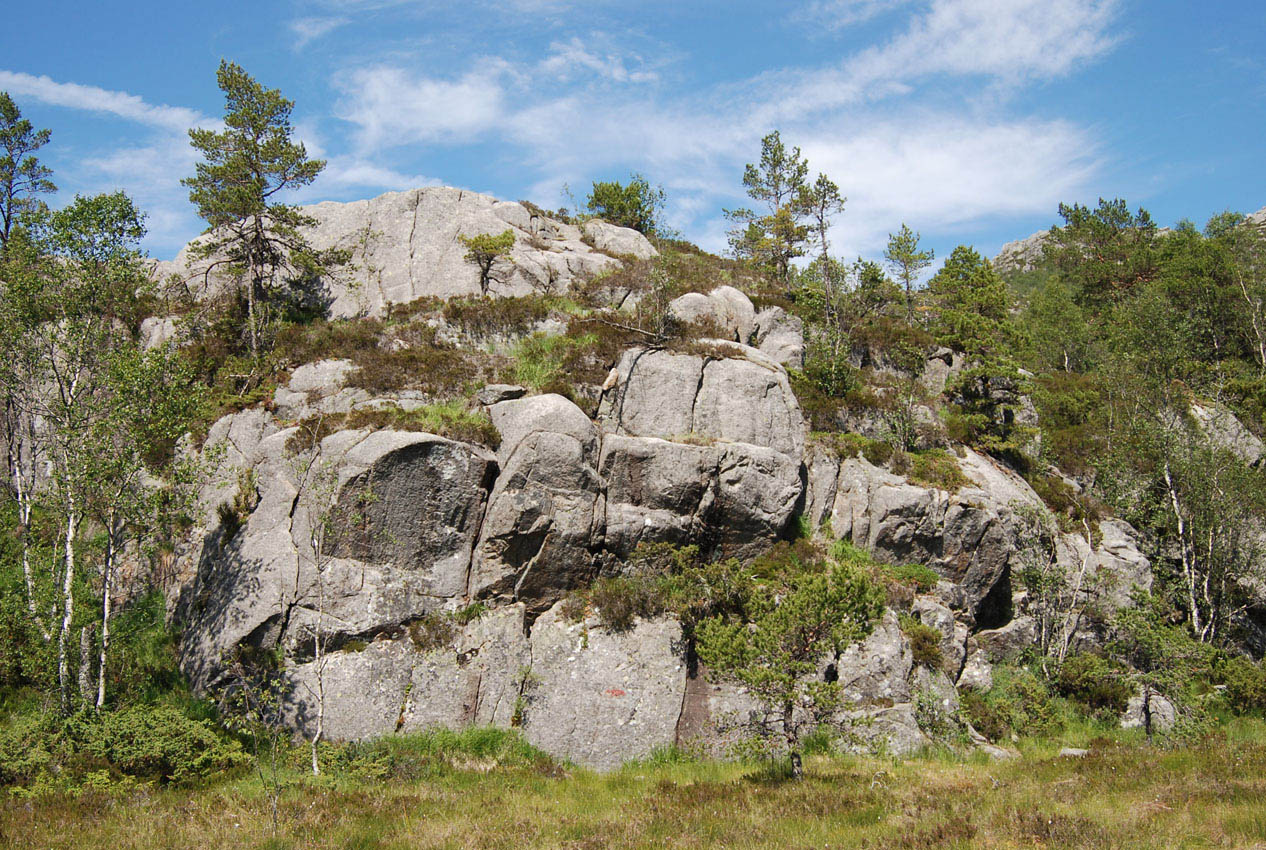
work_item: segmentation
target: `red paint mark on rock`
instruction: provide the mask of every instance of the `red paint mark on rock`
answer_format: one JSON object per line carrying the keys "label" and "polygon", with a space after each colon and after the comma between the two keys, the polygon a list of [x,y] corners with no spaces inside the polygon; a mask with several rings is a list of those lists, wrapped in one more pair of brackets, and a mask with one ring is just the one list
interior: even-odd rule
{"label": "red paint mark on rock", "polygon": [[621,697],[626,696],[626,691],[618,688],[609,688],[603,694],[609,697]]}

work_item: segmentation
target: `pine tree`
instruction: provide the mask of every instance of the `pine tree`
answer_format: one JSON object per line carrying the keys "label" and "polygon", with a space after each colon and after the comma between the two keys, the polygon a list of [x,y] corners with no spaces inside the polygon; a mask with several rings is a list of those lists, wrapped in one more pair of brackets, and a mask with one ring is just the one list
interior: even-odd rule
{"label": "pine tree", "polygon": [[209,227],[206,238],[197,243],[196,256],[225,264],[242,281],[247,303],[250,346],[253,354],[260,352],[259,302],[268,298],[279,281],[283,286],[320,276],[348,260],[344,252],[316,251],[300,230],[316,223],[297,207],[278,200],[282,193],[312,183],[325,166],[325,161],[309,159],[303,143],[292,141],[293,129],[290,118],[294,104],[275,89],[266,89],[237,65],[223,60],[216,75],[226,101],[225,130],[190,129],[191,144],[205,159],[196,165],[196,175],[181,182],[190,189],[190,198]]}
{"label": "pine tree", "polygon": [[904,287],[908,319],[913,319],[913,288],[920,272],[929,266],[934,258],[933,250],[919,250],[920,234],[911,230],[904,222],[897,234],[890,234],[889,243],[883,255]]}
{"label": "pine tree", "polygon": [[7,245],[13,228],[19,221],[23,213],[41,207],[37,195],[55,192],[57,188],[50,179],[53,171],[39,162],[33,153],[50,141],[49,129],[35,130],[29,120],[23,119],[19,109],[7,92],[0,92],[0,249]]}

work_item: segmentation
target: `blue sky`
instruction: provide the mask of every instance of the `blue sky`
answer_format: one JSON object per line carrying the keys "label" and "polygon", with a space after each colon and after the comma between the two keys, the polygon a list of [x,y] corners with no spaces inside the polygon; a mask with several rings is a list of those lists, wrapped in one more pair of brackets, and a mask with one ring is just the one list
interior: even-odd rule
{"label": "blue sky", "polygon": [[202,228],[178,181],[194,169],[185,129],[215,123],[223,104],[213,73],[224,57],[296,101],[294,120],[310,151],[329,160],[327,171],[295,200],[350,200],[423,185],[446,184],[557,208],[566,184],[582,200],[591,181],[642,172],[667,190],[669,223],[711,250],[724,248],[724,208],[742,204],[741,168],[759,155],[760,136],[776,127],[850,198],[831,237],[838,254],[878,257],[889,233],[906,221],[943,258],[957,243],[973,244],[986,253],[1054,222],[1058,203],[1118,196],[1149,209],[1160,223],[1266,206],[1266,3],[1257,0],[786,0],[782,2],[557,0],[317,0],[313,2],[47,2],[11,8],[0,36],[0,83],[37,125],[54,131],[42,158],[55,169],[62,203],[74,194],[125,188],[149,212],[149,252],[165,258]]}

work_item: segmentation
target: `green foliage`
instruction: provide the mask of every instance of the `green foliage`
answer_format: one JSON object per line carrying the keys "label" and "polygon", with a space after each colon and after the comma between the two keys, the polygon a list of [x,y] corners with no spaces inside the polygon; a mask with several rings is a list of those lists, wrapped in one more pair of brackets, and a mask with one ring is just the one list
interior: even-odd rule
{"label": "green foliage", "polygon": [[940,580],[940,576],[933,570],[925,565],[917,564],[904,564],[902,565],[886,565],[882,568],[897,581],[911,585],[921,593],[928,593],[935,589]]}
{"label": "green foliage", "polygon": [[475,265],[479,272],[479,283],[480,291],[483,296],[488,296],[494,286],[505,283],[507,271],[506,266],[512,264],[510,253],[515,243],[514,229],[508,228],[500,234],[479,234],[472,236],[459,235],[459,240],[466,249],[465,260]]}
{"label": "green foliage", "polygon": [[229,271],[241,275],[246,297],[250,352],[257,357],[261,348],[259,302],[274,299],[274,288],[309,283],[347,262],[349,255],[344,251],[316,251],[300,230],[315,223],[296,207],[277,200],[283,193],[312,183],[325,166],[324,161],[309,159],[304,144],[292,141],[293,129],[290,118],[294,103],[282,97],[278,90],[264,88],[236,64],[221,60],[216,80],[225,97],[224,131],[196,128],[189,131],[192,146],[202,156],[194,176],[181,181],[190,191],[190,199],[210,229],[195,245],[196,257],[226,263]]}
{"label": "green foliage", "polygon": [[187,785],[244,769],[250,761],[238,742],[227,737],[206,720],[194,719],[173,707],[162,705],[137,705],[106,712],[77,714],[60,723],[40,713],[11,718],[0,731],[0,783],[34,788],[74,790],[90,782],[100,783],[101,772],[110,777],[122,776],[168,784]]}
{"label": "green foliage", "polygon": [[913,293],[919,274],[931,264],[934,258],[933,250],[919,250],[920,234],[912,230],[903,222],[898,233],[889,235],[889,240],[883,256],[904,288],[908,316],[913,317]]}
{"label": "green foliage", "polygon": [[[792,756],[793,771],[799,772],[798,751],[800,738],[838,705],[842,695],[838,683],[822,681],[815,674],[822,657],[838,652],[869,634],[883,607],[882,592],[861,569],[847,563],[825,560],[803,564],[800,570],[782,569],[758,580],[731,582],[730,610],[713,613],[699,621],[693,630],[699,659],[718,676],[743,684],[778,720],[776,725]],[[797,708],[809,714],[808,724],[797,716]]]}
{"label": "green foliage", "polygon": [[463,398],[445,402],[438,402],[407,410],[396,406],[357,409],[346,417],[346,427],[425,432],[464,442],[469,442],[495,449],[501,439],[486,411],[472,408]]}
{"label": "green foliage", "polygon": [[1156,226],[1145,209],[1132,213],[1123,199],[1108,201],[1101,198],[1095,210],[1079,204],[1059,206],[1059,213],[1065,222],[1064,226],[1052,228],[1045,252],[1073,293],[1075,302],[1093,308],[1102,307],[1154,278],[1156,273]]}
{"label": "green foliage", "polygon": [[1266,660],[1255,663],[1241,656],[1226,659],[1217,666],[1216,677],[1225,688],[1225,700],[1230,709],[1238,713],[1253,711],[1266,711]]}
{"label": "green foliage", "polygon": [[899,616],[900,627],[910,643],[914,663],[934,670],[939,669],[944,660],[941,644],[943,637],[938,629],[921,622],[912,615],[903,614]]}
{"label": "green foliage", "polygon": [[1113,718],[1120,715],[1134,691],[1128,669],[1102,656],[1090,653],[1081,653],[1068,657],[1060,666],[1055,676],[1054,687],[1059,694],[1082,704],[1094,712]]}
{"label": "green foliage", "polygon": [[57,187],[51,182],[52,171],[38,160],[34,153],[48,143],[51,134],[48,129],[35,130],[30,121],[22,118],[20,110],[7,92],[0,92],[0,251],[7,245],[14,228],[27,216],[41,212],[44,206],[37,196],[57,191]]}
{"label": "green foliage", "polygon": [[763,137],[760,163],[746,165],[743,182],[749,197],[765,206],[764,215],[748,209],[727,210],[726,215],[737,225],[728,238],[735,256],[752,262],[769,273],[775,282],[788,286],[791,277],[792,261],[806,253],[810,232],[806,219],[812,207],[808,182],[808,164],[797,147],[787,149],[778,130]]}
{"label": "green foliage", "polygon": [[585,203],[589,213],[613,224],[634,229],[648,236],[655,236],[660,228],[659,221],[666,197],[662,187],[652,186],[643,175],[634,173],[626,185],[616,181],[595,181],[590,194]]}
{"label": "green foliage", "polygon": [[649,618],[659,615],[665,610],[666,600],[659,583],[634,576],[617,576],[597,580],[588,591],[589,604],[596,609],[599,620],[605,628],[615,632],[626,631],[632,628],[638,618]]}
{"label": "green foliage", "polygon": [[527,743],[520,732],[490,727],[469,727],[460,731],[439,728],[422,732],[389,736],[328,748],[324,754],[326,766],[333,773],[379,781],[387,779],[407,781],[430,778],[471,766],[486,770],[492,768],[527,769],[542,773],[553,773],[557,765],[549,756]]}
{"label": "green foliage", "polygon": [[999,666],[993,670],[993,687],[983,694],[970,689],[961,694],[964,713],[972,726],[988,739],[994,741],[1004,741],[1015,735],[1041,736],[1058,734],[1069,719],[1069,713],[1058,703],[1045,680],[1028,668]]}

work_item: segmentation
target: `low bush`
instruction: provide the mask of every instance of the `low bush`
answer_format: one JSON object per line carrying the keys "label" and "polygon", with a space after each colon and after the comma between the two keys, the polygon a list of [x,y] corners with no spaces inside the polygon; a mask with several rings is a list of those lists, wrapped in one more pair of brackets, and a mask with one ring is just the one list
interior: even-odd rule
{"label": "low bush", "polygon": [[1228,659],[1216,666],[1216,674],[1225,688],[1224,696],[1229,708],[1237,713],[1266,710],[1266,659],[1256,664],[1245,658],[1236,656]]}
{"label": "low bush", "polygon": [[60,722],[50,715],[38,714],[11,717],[0,733],[0,782],[7,785],[34,786],[73,791],[90,778],[95,787],[103,777],[127,777],[166,784],[189,785],[246,768],[251,760],[236,740],[228,738],[208,720],[192,718],[174,707],[165,705],[134,705],[114,711],[85,712]]}
{"label": "low bush", "polygon": [[664,594],[656,581],[651,578],[625,576],[598,579],[588,590],[588,600],[603,626],[612,631],[625,631],[632,628],[638,618],[648,618],[663,613],[665,606]]}
{"label": "low bush", "polygon": [[1123,666],[1104,657],[1089,653],[1083,653],[1067,658],[1056,673],[1054,683],[1058,693],[1085,706],[1094,713],[1115,716],[1123,712],[1134,689]]}
{"label": "low bush", "polygon": [[944,659],[941,644],[943,637],[939,630],[921,622],[911,615],[902,614],[899,619],[901,628],[910,643],[914,663],[932,669],[939,669]]}
{"label": "low bush", "polygon": [[965,689],[961,695],[964,714],[971,724],[985,737],[994,741],[1005,740],[1014,735],[1038,736],[1059,734],[1068,719],[1068,712],[1061,706],[1044,679],[1028,668],[999,666],[993,670],[993,687],[985,693]]}

